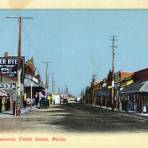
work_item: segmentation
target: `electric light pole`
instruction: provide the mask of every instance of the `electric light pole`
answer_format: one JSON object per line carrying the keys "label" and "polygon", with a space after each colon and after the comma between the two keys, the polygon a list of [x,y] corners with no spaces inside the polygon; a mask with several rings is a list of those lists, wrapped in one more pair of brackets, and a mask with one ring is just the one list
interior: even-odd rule
{"label": "electric light pole", "polygon": [[[116,44],[115,46],[115,41],[117,41],[116,37],[117,39],[117,36],[113,35],[112,38],[112,111],[114,111],[114,105],[115,97],[114,84],[114,80],[115,66],[115,48],[117,48]],[[116,99],[116,101],[117,101],[117,100]]]}
{"label": "electric light pole", "polygon": [[22,20],[25,19],[34,19],[31,17],[24,17],[18,16],[20,17],[5,17],[8,19],[17,19],[18,21],[18,51],[17,55],[18,53],[17,58],[18,58],[17,71],[17,94],[16,109],[16,115],[20,115],[20,108],[21,92],[21,88],[20,90],[21,85],[21,81],[22,65],[22,60],[21,49],[22,29]]}
{"label": "electric light pole", "polygon": [[52,73],[52,94],[55,94],[55,82],[54,77],[54,73]]}
{"label": "electric light pole", "polygon": [[49,78],[47,77],[49,77],[48,68],[48,64],[51,63],[53,62],[51,62],[45,61],[47,62],[43,62],[46,66],[46,72],[45,85],[45,90],[46,94],[44,95],[46,95],[46,99],[48,99],[48,86],[49,88],[48,83]]}

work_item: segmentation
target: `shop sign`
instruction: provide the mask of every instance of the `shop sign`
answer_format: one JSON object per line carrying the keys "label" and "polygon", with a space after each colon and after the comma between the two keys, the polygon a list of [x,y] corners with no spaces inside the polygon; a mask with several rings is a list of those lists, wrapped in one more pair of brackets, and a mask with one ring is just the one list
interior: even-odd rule
{"label": "shop sign", "polygon": [[[1,79],[3,74],[4,75],[5,75],[9,77],[15,77],[16,79],[17,75],[18,59],[18,57],[16,56],[10,56],[6,57],[0,57],[0,69]],[[20,62],[21,70],[21,81],[23,84],[24,78],[24,68],[25,58],[23,55],[21,58],[21,64]]]}
{"label": "shop sign", "polygon": [[15,89],[16,87],[16,83],[0,83],[0,89]]}
{"label": "shop sign", "polygon": [[134,83],[134,81],[132,80],[130,80],[121,84],[122,87],[125,87]]}
{"label": "shop sign", "polygon": [[133,84],[134,82],[135,81],[131,80],[127,82],[127,85]]}
{"label": "shop sign", "polygon": [[11,77],[16,77],[17,75],[17,67],[18,59],[15,57],[6,57],[8,58],[4,57],[0,57],[0,73]]}

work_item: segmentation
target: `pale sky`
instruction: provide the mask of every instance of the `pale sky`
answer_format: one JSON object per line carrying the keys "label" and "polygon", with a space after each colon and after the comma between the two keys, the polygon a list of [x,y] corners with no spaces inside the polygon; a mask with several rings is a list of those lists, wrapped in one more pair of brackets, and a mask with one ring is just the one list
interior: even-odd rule
{"label": "pale sky", "polygon": [[[97,79],[102,80],[108,73],[109,69],[111,69],[111,47],[108,47],[112,44],[110,39],[113,34],[118,35],[118,47],[116,50],[116,56],[115,67],[116,71],[122,70],[123,71],[131,71],[131,72],[139,70],[148,66],[147,62],[148,48],[148,10],[20,10],[22,11],[14,10],[0,10],[0,43],[1,57],[6,50],[11,54],[17,54],[17,45],[18,25],[16,20],[5,19],[6,16],[25,16],[34,17],[33,20],[23,20],[22,43],[22,51],[26,58],[33,56],[34,58],[37,70],[41,73],[43,79],[45,79],[45,65],[41,62],[48,61],[53,61],[54,63],[49,65],[49,73],[55,73],[56,89],[60,88],[61,89],[66,85],[68,86],[71,93],[79,94],[82,89],[89,85],[93,73],[97,74]],[[51,82],[51,76],[50,78],[50,84]]]}

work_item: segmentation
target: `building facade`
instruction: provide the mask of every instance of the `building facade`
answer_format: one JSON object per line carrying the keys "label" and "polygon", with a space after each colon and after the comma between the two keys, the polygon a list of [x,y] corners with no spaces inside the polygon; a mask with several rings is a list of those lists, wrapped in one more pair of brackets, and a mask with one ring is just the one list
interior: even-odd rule
{"label": "building facade", "polygon": [[[86,104],[92,105],[96,105],[101,107],[110,108],[114,107],[116,110],[121,111],[129,111],[142,113],[144,112],[148,112],[148,68],[139,71],[133,72],[129,72],[119,71],[114,74],[114,86],[112,86],[112,73],[110,70],[106,78],[101,81],[97,81],[97,84],[96,82],[92,81],[90,86],[87,87],[85,92],[84,99],[83,99]],[[112,101],[112,87],[114,91],[114,104]]]}

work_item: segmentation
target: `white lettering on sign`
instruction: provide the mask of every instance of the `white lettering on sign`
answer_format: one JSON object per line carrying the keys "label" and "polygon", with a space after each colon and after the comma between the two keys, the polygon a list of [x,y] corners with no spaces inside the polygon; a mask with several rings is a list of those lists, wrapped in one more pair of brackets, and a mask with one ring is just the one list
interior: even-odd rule
{"label": "white lettering on sign", "polygon": [[11,77],[16,77],[17,75],[17,70],[18,64],[17,66],[18,62],[18,58],[16,57],[6,57],[8,58],[4,57],[0,57],[0,72],[1,74],[5,74]]}
{"label": "white lettering on sign", "polygon": [[7,89],[11,89],[16,88],[16,83],[0,83],[0,88]]}
{"label": "white lettering on sign", "polygon": [[17,64],[17,60],[15,59],[8,59],[7,64],[10,65],[16,65]]}
{"label": "white lettering on sign", "polygon": [[18,62],[17,58],[0,58],[0,65],[17,65],[18,64],[17,60]]}
{"label": "white lettering on sign", "polygon": [[6,64],[6,59],[0,59],[0,64]]}

